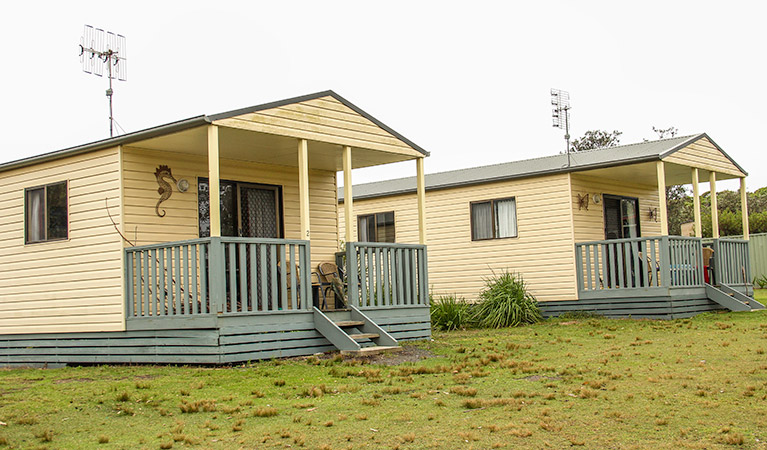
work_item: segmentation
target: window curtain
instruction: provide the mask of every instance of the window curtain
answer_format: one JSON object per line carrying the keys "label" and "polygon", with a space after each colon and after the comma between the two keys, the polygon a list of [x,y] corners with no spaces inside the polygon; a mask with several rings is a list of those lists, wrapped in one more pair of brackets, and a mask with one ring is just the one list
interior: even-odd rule
{"label": "window curtain", "polygon": [[516,211],[514,199],[507,199],[494,202],[495,208],[495,227],[498,238],[513,237],[517,236]]}
{"label": "window curtain", "polygon": [[477,240],[493,238],[492,231],[492,210],[490,201],[485,203],[478,203],[472,204],[471,210],[473,227],[472,232],[472,239]]}
{"label": "window curtain", "polygon": [[27,242],[37,242],[45,240],[44,192],[44,189],[27,190],[26,209],[27,225]]}
{"label": "window curtain", "polygon": [[627,199],[621,199],[622,216],[623,228],[623,238],[634,238],[638,237],[637,209],[637,200],[633,199]]}
{"label": "window curtain", "polygon": [[360,216],[358,222],[358,238],[360,242],[370,242],[371,237],[368,232],[369,228],[368,220],[374,220],[374,216]]}

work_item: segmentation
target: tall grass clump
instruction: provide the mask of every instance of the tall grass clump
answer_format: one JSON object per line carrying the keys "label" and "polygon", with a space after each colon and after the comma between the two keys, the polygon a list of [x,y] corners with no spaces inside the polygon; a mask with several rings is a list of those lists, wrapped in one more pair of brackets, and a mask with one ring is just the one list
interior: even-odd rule
{"label": "tall grass clump", "polygon": [[479,302],[473,309],[472,319],[479,328],[498,328],[516,326],[536,323],[543,319],[535,297],[528,292],[521,275],[505,271],[498,276],[494,273],[492,277],[485,279],[485,288],[480,292]]}
{"label": "tall grass clump", "polygon": [[430,313],[432,327],[445,331],[449,331],[463,328],[469,325],[470,317],[470,306],[463,298],[459,298],[454,295],[449,296],[441,296],[435,301],[431,301],[431,308]]}

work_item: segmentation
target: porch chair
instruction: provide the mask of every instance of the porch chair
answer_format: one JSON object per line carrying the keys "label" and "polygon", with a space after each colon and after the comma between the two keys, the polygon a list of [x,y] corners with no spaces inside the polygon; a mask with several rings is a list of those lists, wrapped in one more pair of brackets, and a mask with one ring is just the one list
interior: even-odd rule
{"label": "porch chair", "polygon": [[713,248],[709,247],[704,247],[702,255],[703,260],[704,272],[704,278],[706,283],[710,284],[714,284],[714,268],[712,265],[712,261],[714,253]]}
{"label": "porch chair", "polygon": [[342,308],[347,306],[347,302],[345,292],[345,287],[341,273],[338,266],[334,263],[330,262],[323,262],[318,265],[320,288],[323,300],[323,308],[327,308],[326,299],[329,292],[333,292],[334,298],[334,306],[339,309],[339,302]]}
{"label": "porch chair", "polygon": [[[297,292],[300,292],[301,279],[300,276],[300,268],[298,262],[294,265],[287,264],[286,269],[285,277],[288,295],[286,301],[288,309],[293,309],[300,308],[300,302],[304,300],[297,296],[298,305],[292,305],[291,302],[292,296],[291,292],[292,288],[291,277],[291,270],[295,270],[296,284]],[[326,304],[325,294],[321,287],[321,280],[320,275],[316,272],[312,271],[309,277],[314,277],[318,281],[311,280],[311,284],[313,288],[319,285],[319,295],[322,299],[322,304]],[[279,274],[281,269],[279,263],[277,269]]]}
{"label": "porch chair", "polygon": [[[647,270],[647,274],[648,286],[660,286],[661,282],[661,270],[659,261],[657,259],[654,263],[654,268],[653,265],[653,260],[648,255],[643,258],[646,260]],[[653,274],[655,274],[655,281],[653,281]],[[643,256],[640,252],[640,258]]]}

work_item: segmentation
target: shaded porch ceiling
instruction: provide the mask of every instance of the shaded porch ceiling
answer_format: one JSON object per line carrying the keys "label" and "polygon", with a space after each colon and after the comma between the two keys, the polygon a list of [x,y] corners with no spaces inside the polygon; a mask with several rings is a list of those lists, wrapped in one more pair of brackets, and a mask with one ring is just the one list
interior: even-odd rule
{"label": "shaded porch ceiling", "polygon": [[[638,183],[648,185],[657,186],[657,182],[656,161],[609,167],[575,172],[580,174],[618,181]],[[692,175],[690,166],[682,165],[673,163],[665,162],[665,177],[667,186],[688,184],[692,184]],[[703,169],[699,169],[699,181],[702,183],[709,181],[710,171]],[[720,172],[716,172],[716,177],[717,181],[739,178],[736,176]]]}
{"label": "shaded porch ceiling", "polygon": [[[291,137],[233,128],[219,126],[219,148],[220,158],[292,167],[297,167],[299,139]],[[196,155],[206,157],[208,153],[207,126],[202,126],[131,143],[129,147],[136,148]],[[343,147],[337,144],[308,140],[309,168],[317,170],[338,171],[343,170],[342,155]],[[360,168],[415,159],[411,156],[352,146],[352,168]]]}

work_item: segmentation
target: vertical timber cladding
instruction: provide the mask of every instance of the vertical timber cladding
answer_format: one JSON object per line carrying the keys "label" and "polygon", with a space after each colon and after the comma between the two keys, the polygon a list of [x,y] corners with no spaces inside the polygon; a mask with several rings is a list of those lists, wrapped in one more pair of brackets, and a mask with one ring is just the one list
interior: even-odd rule
{"label": "vertical timber cladding", "polygon": [[[63,333],[89,331],[116,331],[124,329],[121,278],[121,248],[120,239],[108,217],[105,200],[115,221],[121,223],[121,204],[118,148],[116,147],[0,172],[0,335],[28,333]],[[68,240],[24,244],[24,189],[62,181],[68,181]]]}
{"label": "vertical timber cladding", "polygon": [[[124,153],[125,230],[129,238],[136,236],[140,245],[198,238],[197,177],[208,177],[207,159],[196,155],[127,148]],[[220,179],[282,186],[285,239],[302,239],[300,231],[298,176],[297,168],[293,167],[260,164],[242,161],[221,159]],[[315,170],[309,170],[309,190],[312,268],[322,261],[333,261],[338,239],[336,208],[335,172]],[[174,192],[170,199],[161,205],[168,212],[164,218],[157,217],[154,211],[157,195],[157,183],[153,174],[158,164],[170,165],[176,179],[186,178],[191,185],[186,193]]]}
{"label": "vertical timber cladding", "polygon": [[[454,294],[473,301],[484,286],[484,279],[506,269],[522,274],[529,288],[539,301],[574,300],[576,296],[574,277],[575,270],[573,257],[574,247],[571,230],[568,176],[564,174],[512,180],[437,190],[426,190],[426,223],[428,230],[428,258],[430,291],[437,296]],[[471,241],[470,202],[512,197],[516,197],[518,237],[480,241]],[[354,215],[388,211],[395,211],[395,234],[397,243],[418,244],[418,210],[416,193],[377,198],[354,200]],[[339,224],[343,226],[343,208],[339,208]],[[356,238],[356,220],[351,220],[355,229],[352,235]]]}

